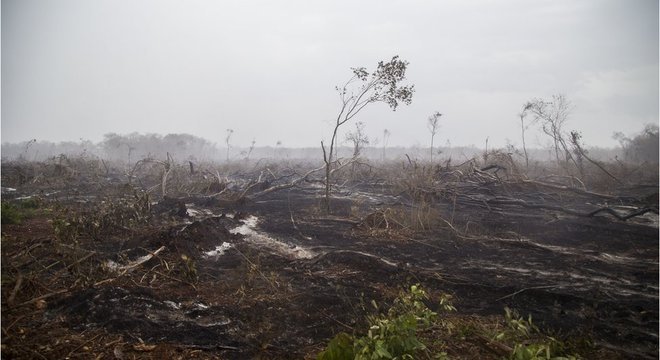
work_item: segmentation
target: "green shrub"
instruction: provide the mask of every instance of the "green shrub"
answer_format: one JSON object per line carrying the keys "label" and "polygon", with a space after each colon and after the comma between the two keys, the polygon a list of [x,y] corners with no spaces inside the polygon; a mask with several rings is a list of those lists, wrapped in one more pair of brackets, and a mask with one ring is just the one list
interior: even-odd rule
{"label": "green shrub", "polygon": [[40,200],[37,198],[31,197],[33,198],[24,199],[18,202],[13,203],[7,201],[3,201],[1,205],[1,224],[17,224],[34,213],[34,210],[40,208],[41,204]]}
{"label": "green shrub", "polygon": [[[340,333],[331,340],[325,350],[317,355],[317,359],[321,360],[368,359],[413,359],[416,353],[426,350],[426,346],[417,337],[417,332],[431,326],[438,315],[428,308],[423,301],[428,299],[426,292],[417,285],[412,285],[408,293],[402,293],[395,301],[392,307],[388,310],[387,314],[367,317],[369,328],[366,335],[358,337],[344,333]],[[454,310],[447,297],[443,297],[439,307],[444,310]]]}
{"label": "green shrub", "polygon": [[32,210],[40,208],[42,204],[42,200],[36,197],[32,197],[21,200],[19,204],[19,207],[23,209],[32,209]]}
{"label": "green shrub", "polygon": [[6,224],[18,224],[23,218],[19,208],[12,204],[8,202],[1,202],[1,210],[0,214],[1,220],[1,224],[5,225]]}

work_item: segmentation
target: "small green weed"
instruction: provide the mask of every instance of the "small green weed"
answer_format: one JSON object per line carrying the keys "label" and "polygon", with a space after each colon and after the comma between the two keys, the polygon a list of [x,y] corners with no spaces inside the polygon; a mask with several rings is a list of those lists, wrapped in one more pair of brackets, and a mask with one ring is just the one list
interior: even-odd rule
{"label": "small green weed", "polygon": [[55,236],[59,243],[72,245],[73,244],[77,244],[81,233],[81,228],[80,223],[76,215],[66,208],[56,205],[52,214],[52,218],[50,222],[54,232]]}
{"label": "small green weed", "polygon": [[21,200],[19,203],[20,208],[25,209],[36,209],[41,208],[43,203],[42,199],[41,199],[37,197],[32,197]]}
{"label": "small green weed", "polygon": [[514,341],[515,345],[508,359],[515,360],[574,360],[579,358],[574,355],[565,355],[566,347],[563,343],[550,336],[543,334],[533,322],[530,314],[527,319],[522,317],[514,310],[505,307],[505,321],[507,328],[496,336],[496,340],[507,340]]}
{"label": "small green weed", "polygon": [[183,266],[183,270],[186,278],[194,284],[198,283],[199,277],[197,270],[195,260],[185,254],[181,254],[181,258]]}
{"label": "small green weed", "polygon": [[526,320],[518,314],[518,312],[507,307],[505,307],[505,322],[507,326],[506,330],[497,335],[496,339],[500,340],[504,338],[508,338],[529,337],[533,333],[540,331],[533,323],[531,315],[530,314]]}

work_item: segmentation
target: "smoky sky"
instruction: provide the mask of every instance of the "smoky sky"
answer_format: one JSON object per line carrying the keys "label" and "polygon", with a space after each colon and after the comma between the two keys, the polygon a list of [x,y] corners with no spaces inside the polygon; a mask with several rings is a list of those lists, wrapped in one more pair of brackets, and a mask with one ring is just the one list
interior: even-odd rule
{"label": "smoky sky", "polygon": [[[34,138],[55,141],[87,139],[99,141],[105,133],[189,133],[222,144],[228,128],[234,130],[232,141],[237,145],[273,146],[279,141],[288,147],[317,146],[331,136],[331,125],[341,105],[334,87],[350,79],[352,66],[373,69],[378,61],[397,55],[410,62],[406,78],[417,88],[411,105],[392,111],[384,104],[374,104],[358,116],[373,144],[380,142],[385,128],[391,133],[388,145],[427,146],[430,136],[425,120],[436,110],[444,114],[435,144],[483,146],[486,137],[494,147],[520,143],[518,115],[525,101],[564,93],[574,106],[565,129],[581,131],[586,145],[613,146],[612,132],[637,133],[646,123],[658,123],[658,4],[657,0],[345,1],[57,0],[2,0],[2,56],[2,142],[16,142]],[[548,140],[532,129],[527,145],[544,147]],[[347,124],[341,132],[352,130],[353,125]]]}

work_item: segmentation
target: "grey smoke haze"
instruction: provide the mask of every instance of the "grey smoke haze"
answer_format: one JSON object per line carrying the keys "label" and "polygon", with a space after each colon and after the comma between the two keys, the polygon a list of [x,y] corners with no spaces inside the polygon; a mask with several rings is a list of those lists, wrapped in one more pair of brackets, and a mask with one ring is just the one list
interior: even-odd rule
{"label": "grey smoke haze", "polygon": [[[435,144],[482,145],[488,136],[491,146],[503,146],[507,140],[519,144],[518,112],[524,102],[534,97],[548,98],[554,93],[564,93],[576,106],[566,128],[582,131],[587,145],[614,146],[613,131],[638,132],[645,123],[658,123],[658,0],[645,0],[369,1],[218,1],[2,0],[2,142],[16,142],[34,138],[54,141],[88,139],[98,142],[106,132],[189,133],[222,144],[228,127],[235,130],[231,143],[247,147],[254,138],[258,146],[274,145],[278,141],[289,147],[316,146],[330,135],[330,123],[338,112],[339,100],[333,87],[350,78],[350,67],[364,66],[369,69],[396,54],[410,62],[407,78],[417,86],[412,105],[392,112],[382,103],[367,109],[360,117],[371,140],[381,137],[385,127],[390,130],[389,146],[426,145],[429,137],[425,119],[436,110],[444,114]],[[542,136],[531,134],[527,145],[542,146],[547,142]]]}

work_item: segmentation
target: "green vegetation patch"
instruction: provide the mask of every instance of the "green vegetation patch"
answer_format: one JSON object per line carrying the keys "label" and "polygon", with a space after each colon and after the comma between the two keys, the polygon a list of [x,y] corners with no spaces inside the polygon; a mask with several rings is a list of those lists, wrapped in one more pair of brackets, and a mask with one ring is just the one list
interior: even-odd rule
{"label": "green vegetation patch", "polygon": [[[436,323],[438,314],[429,309],[424,302],[428,297],[425,291],[417,285],[413,285],[408,292],[401,294],[395,301],[393,305],[385,314],[367,317],[369,328],[364,335],[352,335],[345,333],[340,333],[331,340],[326,349],[319,354],[317,360],[370,359],[414,359],[416,354],[427,350],[427,346],[418,339],[417,332],[425,329]],[[445,297],[441,302],[441,309],[448,311],[455,310]],[[440,354],[435,358],[443,358],[445,354]]]}
{"label": "green vegetation patch", "polygon": [[25,219],[33,215],[34,211],[40,207],[40,201],[34,197],[16,202],[2,201],[0,214],[1,218],[1,224],[5,225],[8,224],[18,224]]}
{"label": "green vegetation patch", "polygon": [[[425,291],[418,285],[413,285],[408,292],[401,293],[392,306],[385,314],[367,316],[368,328],[365,333],[340,333],[330,340],[325,350],[316,355],[318,360],[405,359],[444,359],[480,356],[490,359],[535,360],[574,360],[582,358],[574,352],[575,347],[545,334],[533,323],[531,316],[523,318],[514,310],[505,307],[504,317],[497,317],[494,322],[482,322],[439,315],[427,307],[428,297]],[[445,313],[456,310],[449,301],[449,296],[444,294],[440,298],[438,309]],[[484,348],[488,349],[486,355],[481,352]]]}

